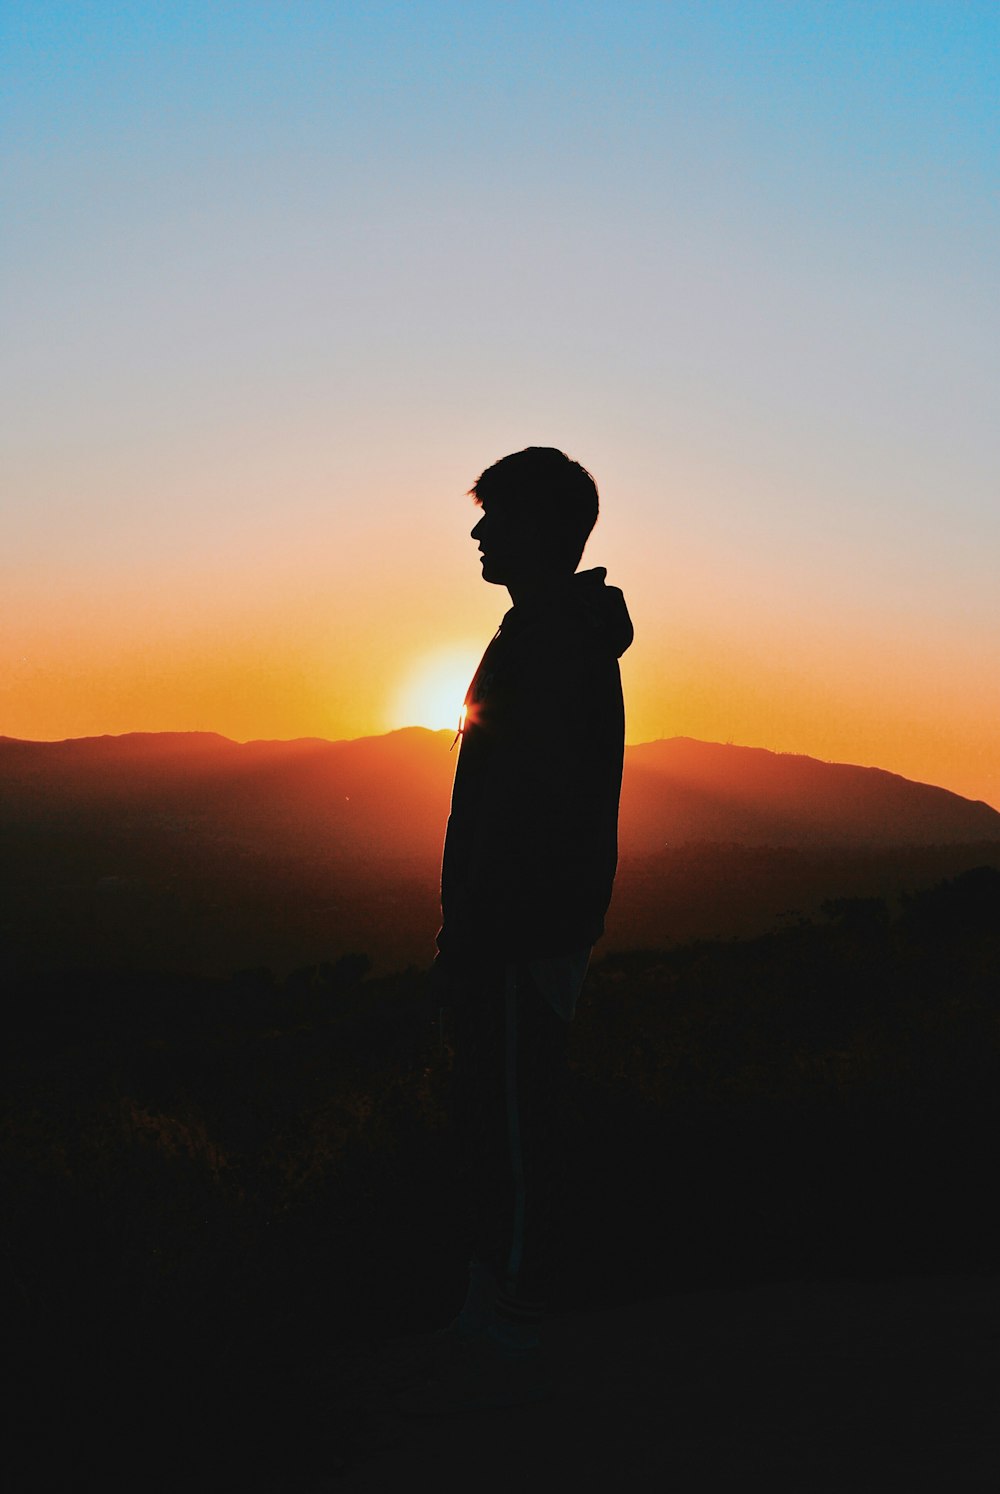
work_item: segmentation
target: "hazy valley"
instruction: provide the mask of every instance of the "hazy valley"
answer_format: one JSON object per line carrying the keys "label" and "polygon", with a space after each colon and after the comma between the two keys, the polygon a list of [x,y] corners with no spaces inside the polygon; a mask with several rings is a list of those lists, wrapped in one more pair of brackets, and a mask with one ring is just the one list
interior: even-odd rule
{"label": "hazy valley", "polygon": [[[438,920],[438,872],[455,758],[449,733],[415,728],[355,741],[233,742],[213,734],[139,734],[39,744],[0,738],[0,862],[5,890],[0,936],[7,959],[30,968],[119,965],[224,974],[237,967],[267,965],[281,975],[301,964],[364,951],[379,971],[430,963]],[[898,897],[979,864],[1000,865],[1000,814],[986,805],[882,771],[681,738],[627,749],[621,808],[619,876],[602,951],[668,947],[696,938],[750,936],[817,913],[825,900],[848,896]]]}

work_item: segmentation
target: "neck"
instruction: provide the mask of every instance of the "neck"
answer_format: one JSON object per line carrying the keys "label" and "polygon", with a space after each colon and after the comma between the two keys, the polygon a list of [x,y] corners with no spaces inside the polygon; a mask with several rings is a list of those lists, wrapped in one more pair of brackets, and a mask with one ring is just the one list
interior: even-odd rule
{"label": "neck", "polygon": [[533,607],[554,593],[566,586],[572,578],[570,574],[556,572],[509,581],[506,586],[514,607]]}

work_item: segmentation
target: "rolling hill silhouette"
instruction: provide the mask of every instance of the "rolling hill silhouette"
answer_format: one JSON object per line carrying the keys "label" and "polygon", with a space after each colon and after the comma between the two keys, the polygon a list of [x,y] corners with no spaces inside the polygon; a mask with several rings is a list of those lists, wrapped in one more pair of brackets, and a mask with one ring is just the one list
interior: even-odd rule
{"label": "rolling hill silhouette", "polygon": [[296,846],[308,843],[353,856],[401,859],[439,853],[454,761],[447,751],[450,734],[415,729],[342,743],[311,739],[238,743],[212,733],[140,733],[48,743],[28,743],[0,737],[0,820],[51,819],[82,815],[126,815],[131,825],[257,838],[263,833],[278,846],[291,836]]}
{"label": "rolling hill silhouette", "polygon": [[699,842],[722,842],[763,846],[928,845],[1000,838],[1000,814],[985,803],[968,800],[942,788],[915,782],[881,769],[825,762],[806,756],[776,753],[765,749],[674,738],[628,748],[622,798],[620,837],[625,854],[647,854],[663,846]]}
{"label": "rolling hill silhouette", "polygon": [[[0,959],[30,966],[119,965],[221,972],[260,965],[285,970],[357,950],[371,955],[377,971],[430,962],[438,919],[438,876],[455,759],[451,733],[412,728],[342,743],[313,739],[238,743],[212,733],[143,733],[43,743],[0,738],[0,876],[6,893],[0,919]],[[814,913],[829,897],[896,896],[982,863],[1000,864],[1000,815],[987,805],[883,771],[680,738],[627,748],[622,797],[619,875],[602,951],[758,933],[774,927],[789,911]]]}
{"label": "rolling hill silhouette", "polygon": [[[238,743],[212,733],[140,733],[41,744],[0,737],[0,819],[19,821],[90,811],[126,814],[131,823],[247,832],[265,827],[279,836],[283,826],[333,849],[362,857],[396,860],[439,856],[455,760],[449,749],[453,734],[410,727],[384,735],[342,742],[308,739]],[[621,856],[648,855],[664,847],[707,842],[757,846],[937,845],[1000,839],[1000,814],[986,804],[879,769],[833,763],[761,749],[673,738],[626,749],[620,829]]]}

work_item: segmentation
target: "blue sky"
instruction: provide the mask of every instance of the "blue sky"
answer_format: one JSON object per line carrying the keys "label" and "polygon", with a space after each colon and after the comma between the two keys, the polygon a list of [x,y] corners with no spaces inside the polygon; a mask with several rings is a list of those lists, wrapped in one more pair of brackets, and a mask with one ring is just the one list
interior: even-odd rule
{"label": "blue sky", "polygon": [[[499,604],[470,571],[462,494],[487,462],[531,442],[563,446],[596,474],[605,512],[587,557],[626,588],[638,622],[631,686],[633,735],[711,735],[880,764],[1000,796],[986,746],[1000,727],[997,555],[998,113],[1000,6],[917,4],[7,4],[2,19],[6,479],[0,732],[58,736],[152,724],[140,676],[161,682],[165,725],[206,724],[235,735],[352,734],[375,729],[400,662],[385,617],[391,594],[417,651],[489,635]],[[282,642],[301,708],[262,678],[254,710],[247,658],[261,629]],[[231,710],[218,681],[185,696],[196,662],[223,641],[238,687]],[[66,616],[77,619],[78,640],[67,663]]]}

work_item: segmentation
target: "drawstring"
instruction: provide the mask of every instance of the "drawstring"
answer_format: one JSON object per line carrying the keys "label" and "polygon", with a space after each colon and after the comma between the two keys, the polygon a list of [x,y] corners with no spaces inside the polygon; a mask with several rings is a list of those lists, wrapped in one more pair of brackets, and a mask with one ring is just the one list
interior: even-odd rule
{"label": "drawstring", "polygon": [[502,628],[502,622],[490,642],[476,671],[462,707],[455,736],[449,750],[453,750],[456,744],[464,735],[470,699],[475,699],[473,693],[490,648],[500,635]]}
{"label": "drawstring", "polygon": [[461,711],[455,736],[451,744],[450,750],[452,750],[461,737],[463,737],[468,708],[467,704],[463,704]]}

